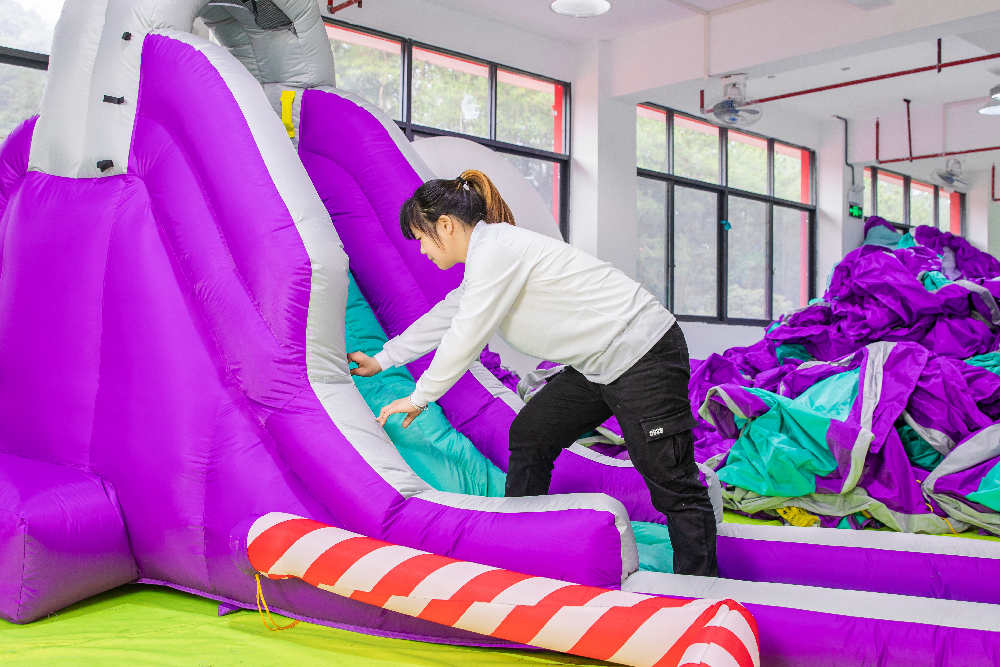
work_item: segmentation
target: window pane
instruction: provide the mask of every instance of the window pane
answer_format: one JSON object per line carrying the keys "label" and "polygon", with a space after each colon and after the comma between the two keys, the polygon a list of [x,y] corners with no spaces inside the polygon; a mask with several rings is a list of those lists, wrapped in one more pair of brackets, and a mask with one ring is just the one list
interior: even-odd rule
{"label": "window pane", "polygon": [[719,183],[719,130],[714,126],[675,113],[673,127],[674,175],[715,183]]}
{"label": "window pane", "polygon": [[718,199],[714,193],[678,186],[674,186],[674,202],[673,206],[674,224],[675,260],[673,292],[675,313],[687,315],[717,316],[717,251]]}
{"label": "window pane", "polygon": [[505,158],[516,166],[521,173],[532,185],[540,195],[553,215],[554,220],[558,223],[560,218],[560,207],[559,188],[560,166],[557,162],[509,154],[504,154]]}
{"label": "window pane", "polygon": [[18,49],[42,53],[50,53],[54,29],[65,0],[6,0],[0,3],[0,45]]}
{"label": "window pane", "polygon": [[779,315],[806,305],[808,301],[809,285],[808,262],[809,213],[785,207],[775,206],[773,214],[773,253],[774,271],[772,284],[773,302],[773,320]]}
{"label": "window pane", "polygon": [[328,24],[326,28],[334,58],[338,88],[354,93],[366,99],[395,119],[402,119],[401,100],[402,95],[401,78],[402,57],[401,44],[396,41]]}
{"label": "window pane", "polygon": [[482,137],[489,137],[489,96],[488,67],[480,63],[414,47],[413,51],[412,94],[412,121],[416,124]]}
{"label": "window pane", "polygon": [[0,64],[0,142],[24,120],[38,113],[47,73],[43,70]]}
{"label": "window pane", "polygon": [[767,140],[752,136],[733,130],[728,131],[728,150],[727,154],[728,186],[763,194],[767,194]]}
{"label": "window pane", "polygon": [[564,87],[560,84],[501,69],[497,70],[497,126],[496,135],[498,140],[555,152],[564,152],[563,128],[564,124]]}
{"label": "window pane", "polygon": [[641,105],[638,105],[636,122],[637,160],[638,167],[667,173],[667,112]]}
{"label": "window pane", "polygon": [[733,318],[767,319],[766,281],[767,277],[767,205],[763,202],[737,197],[728,197],[728,211],[731,228],[728,232],[728,269],[727,316]]}
{"label": "window pane", "polygon": [[638,236],[639,244],[638,267],[639,280],[647,289],[664,303],[668,303],[666,267],[667,237],[666,211],[667,201],[667,182],[639,177],[637,184]]}
{"label": "window pane", "polygon": [[903,223],[903,177],[882,171],[877,171],[877,200],[876,211],[878,216],[890,222]]}
{"label": "window pane", "polygon": [[775,142],[774,147],[774,193],[776,197],[804,203],[810,203],[811,188],[810,177],[810,164],[811,156],[809,151]]}
{"label": "window pane", "polygon": [[957,192],[948,192],[943,188],[939,188],[939,212],[940,218],[939,227],[942,231],[946,231],[959,236],[962,232],[961,227],[961,220],[963,200],[962,194]]}
{"label": "window pane", "polygon": [[919,225],[934,225],[934,186],[916,181],[911,181],[910,194],[910,224],[914,226]]}

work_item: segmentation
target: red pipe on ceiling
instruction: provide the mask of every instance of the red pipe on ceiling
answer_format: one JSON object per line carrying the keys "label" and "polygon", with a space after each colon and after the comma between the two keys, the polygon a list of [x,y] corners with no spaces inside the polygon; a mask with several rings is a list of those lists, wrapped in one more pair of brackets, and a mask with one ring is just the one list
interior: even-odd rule
{"label": "red pipe on ceiling", "polygon": [[936,71],[940,73],[942,69],[1000,58],[1000,53],[995,53],[974,57],[945,62],[941,61],[940,51],[941,45],[939,38],[938,43],[938,56],[936,64],[903,70],[834,84],[822,86],[746,101],[740,106],[749,106],[804,95],[827,91],[861,84],[931,71]]}
{"label": "red pipe on ceiling", "polygon": [[886,164],[907,161],[911,161],[960,155],[974,153],[1000,150],[1000,146],[995,146],[971,149],[944,152],[906,157],[896,158],[885,160],[880,160],[878,156],[879,155],[878,146],[876,146],[876,163],[881,164]]}

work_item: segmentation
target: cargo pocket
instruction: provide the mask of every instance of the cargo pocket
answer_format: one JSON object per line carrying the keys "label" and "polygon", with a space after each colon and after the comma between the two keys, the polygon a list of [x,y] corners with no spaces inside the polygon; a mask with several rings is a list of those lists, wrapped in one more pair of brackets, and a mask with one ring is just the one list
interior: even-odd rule
{"label": "cargo pocket", "polygon": [[[647,418],[639,421],[649,453],[656,452],[659,456],[654,455],[654,458],[660,458],[666,465],[671,466],[678,463],[680,453],[675,451],[672,436],[693,429],[696,423],[689,410],[685,410],[674,413]],[[672,442],[659,442],[670,439]]]}

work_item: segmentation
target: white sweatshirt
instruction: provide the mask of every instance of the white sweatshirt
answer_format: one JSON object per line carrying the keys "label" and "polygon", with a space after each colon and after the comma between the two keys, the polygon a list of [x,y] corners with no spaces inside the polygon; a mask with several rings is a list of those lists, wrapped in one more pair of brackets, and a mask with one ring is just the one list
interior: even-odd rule
{"label": "white sweatshirt", "polygon": [[650,293],[615,267],[559,240],[509,224],[479,222],[471,233],[462,283],[402,333],[386,343],[375,357],[383,369],[406,364],[437,348],[434,359],[418,381],[410,400],[420,407],[441,397],[467,371],[496,330],[513,347],[531,356],[570,365],[594,383],[607,384],[615,380],[645,354],[672,327],[676,318]]}

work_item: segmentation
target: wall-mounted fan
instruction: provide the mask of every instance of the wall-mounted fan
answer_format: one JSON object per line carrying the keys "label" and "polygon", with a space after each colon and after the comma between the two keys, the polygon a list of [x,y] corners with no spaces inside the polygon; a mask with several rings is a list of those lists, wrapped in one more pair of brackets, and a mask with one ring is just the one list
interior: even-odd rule
{"label": "wall-mounted fan", "polygon": [[944,168],[935,170],[932,178],[937,184],[960,191],[968,190],[969,184],[962,176],[962,166],[961,161],[956,158],[949,158],[946,163]]}
{"label": "wall-mounted fan", "polygon": [[721,78],[722,86],[722,99],[712,106],[703,111],[706,115],[711,114],[721,123],[730,126],[744,126],[749,125],[759,120],[762,114],[760,110],[746,105],[746,85],[747,75],[742,73],[725,75]]}

